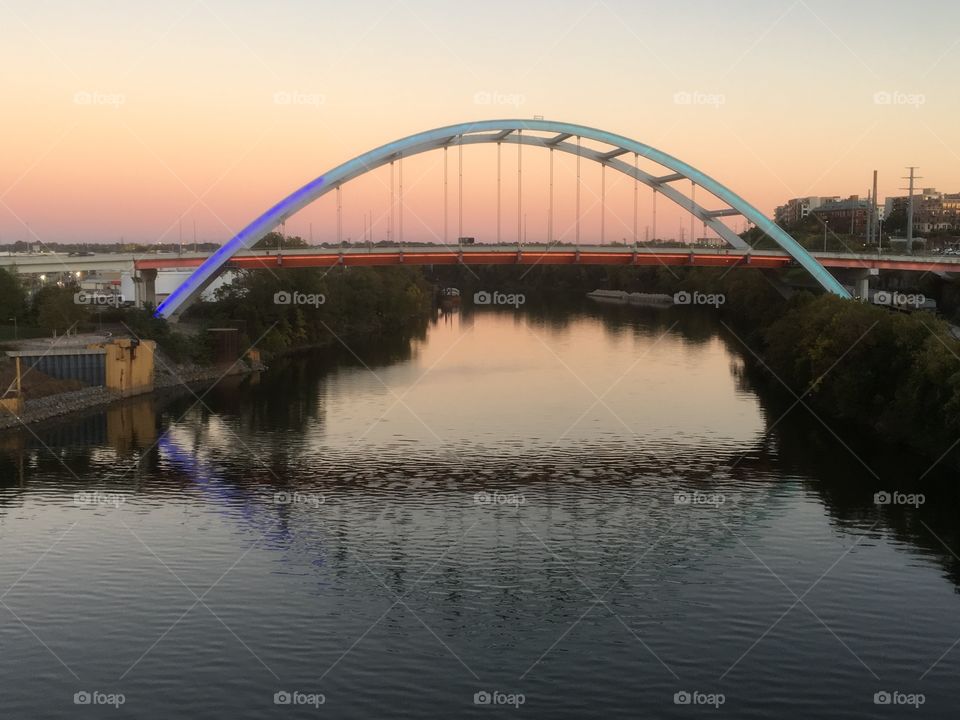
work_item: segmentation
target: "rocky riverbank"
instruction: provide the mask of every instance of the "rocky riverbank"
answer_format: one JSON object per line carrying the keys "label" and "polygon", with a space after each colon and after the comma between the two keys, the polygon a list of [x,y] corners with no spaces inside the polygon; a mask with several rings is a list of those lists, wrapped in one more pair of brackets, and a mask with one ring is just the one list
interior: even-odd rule
{"label": "rocky riverbank", "polygon": [[[99,385],[26,400],[23,412],[18,416],[0,410],[0,431],[20,427],[88,410],[124,399],[121,395],[110,391]],[[187,388],[206,383],[215,382],[229,375],[245,374],[258,370],[245,362],[239,361],[228,369],[220,366],[186,365],[158,362],[154,382],[154,392],[175,389],[180,386]]]}

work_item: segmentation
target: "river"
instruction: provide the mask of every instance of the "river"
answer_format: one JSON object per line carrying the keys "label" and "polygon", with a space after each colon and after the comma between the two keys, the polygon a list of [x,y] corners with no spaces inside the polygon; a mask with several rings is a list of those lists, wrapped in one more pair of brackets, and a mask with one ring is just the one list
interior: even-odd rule
{"label": "river", "polygon": [[755,380],[742,339],[704,309],[662,310],[588,306],[560,311],[497,309],[439,316],[412,339],[353,343],[276,360],[268,371],[190,394],[137,398],[81,418],[0,436],[0,704],[2,717],[260,718],[655,717],[805,718],[952,717],[960,699],[959,524],[955,476],[928,461],[858,436]]}

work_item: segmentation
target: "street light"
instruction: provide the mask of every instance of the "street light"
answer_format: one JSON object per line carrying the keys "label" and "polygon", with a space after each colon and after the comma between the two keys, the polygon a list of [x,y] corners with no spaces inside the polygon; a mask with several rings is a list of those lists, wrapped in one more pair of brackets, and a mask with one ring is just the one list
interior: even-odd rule
{"label": "street light", "polygon": [[18,330],[17,319],[16,317],[12,317],[8,320],[12,320],[14,325],[14,340],[18,340]]}

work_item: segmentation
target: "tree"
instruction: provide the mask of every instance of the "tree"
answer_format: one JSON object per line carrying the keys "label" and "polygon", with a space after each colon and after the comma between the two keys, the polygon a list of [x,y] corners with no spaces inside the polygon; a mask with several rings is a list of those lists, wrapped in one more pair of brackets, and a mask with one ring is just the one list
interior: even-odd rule
{"label": "tree", "polygon": [[309,247],[307,242],[298,236],[284,236],[274,230],[266,235],[253,246],[253,249],[270,250],[275,250],[279,247],[280,249],[303,248]]}
{"label": "tree", "polygon": [[86,318],[85,306],[77,303],[75,297],[75,287],[46,286],[38,291],[34,297],[34,307],[39,324],[52,332],[65,332]]}
{"label": "tree", "polygon": [[0,267],[0,323],[6,323],[11,318],[21,319],[26,311],[26,292],[18,277],[14,274]]}
{"label": "tree", "polygon": [[898,233],[905,234],[907,230],[907,212],[905,207],[897,207],[884,219],[883,228],[890,233]]}

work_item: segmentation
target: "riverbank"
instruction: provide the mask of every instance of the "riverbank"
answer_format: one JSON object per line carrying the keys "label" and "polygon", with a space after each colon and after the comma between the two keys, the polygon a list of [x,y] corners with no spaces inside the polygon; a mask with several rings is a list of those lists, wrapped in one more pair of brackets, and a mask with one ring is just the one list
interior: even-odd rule
{"label": "riverbank", "polygon": [[[237,347],[256,347],[267,360],[318,348],[331,348],[331,355],[377,340],[396,357],[402,357],[411,336],[424,333],[431,306],[431,288],[417,268],[357,268],[346,274],[312,268],[283,270],[268,274],[244,271],[224,291],[216,303],[196,306],[192,321],[195,329],[172,325],[142,310],[117,309],[108,319],[114,332],[157,342],[153,392],[177,386],[218,380],[226,375],[244,374],[260,369],[242,359],[229,368],[210,361],[224,350],[205,329],[230,327],[238,330]],[[58,418],[110,404],[123,398],[103,387],[76,387],[81,383],[43,377],[46,387],[40,389],[41,373],[33,373],[35,389],[24,386],[25,407],[19,417],[0,409],[0,430]],[[82,347],[105,339],[102,334],[71,335],[68,343]],[[278,294],[316,298],[316,303],[305,305],[276,302]],[[393,334],[406,334],[406,340],[395,344]],[[44,339],[37,344],[49,345],[49,340]]]}
{"label": "riverbank", "polygon": [[663,273],[655,274],[652,287],[670,292],[711,293],[724,300],[709,311],[720,315],[725,337],[765,379],[770,391],[781,394],[790,403],[805,406],[822,418],[859,427],[881,440],[911,449],[937,463],[960,466],[955,444],[960,434],[960,345],[947,322],[928,311],[907,313],[874,304],[841,299],[832,295],[800,292],[785,300],[771,281],[760,272],[728,273],[695,269],[678,278],[665,278]]}
{"label": "riverbank", "polygon": [[[218,382],[225,378],[245,375],[266,370],[266,364],[254,363],[247,359],[239,359],[230,366],[184,362],[176,363],[159,348],[156,352],[153,390],[142,395],[124,396],[100,386],[77,387],[80,383],[73,381],[59,381],[43,376],[43,381],[52,381],[67,389],[26,400],[23,412],[18,417],[7,411],[0,410],[0,432],[50,421],[68,421],[89,411],[107,407],[133,397],[166,394],[181,387],[186,391]],[[326,350],[332,358],[351,354],[351,347],[367,347],[375,338],[385,358],[396,360],[408,356],[411,337],[424,332],[422,317],[410,317],[407,322],[406,332],[399,332],[386,336],[355,330],[348,332],[343,337],[329,334],[325,337],[291,346],[266,354],[266,360],[275,361],[318,350]],[[43,375],[39,371],[33,371],[27,377]]]}
{"label": "riverbank", "polygon": [[931,462],[960,468],[960,453],[954,448],[960,433],[960,346],[953,326],[930,311],[902,312],[885,306],[841,299],[832,295],[798,292],[786,300],[777,286],[759,271],[732,273],[702,269],[671,273],[656,268],[625,276],[614,270],[608,277],[606,288],[586,293],[594,300],[627,306],[631,297],[648,298],[654,292],[716,299],[713,303],[679,303],[691,311],[719,318],[721,335],[756,372],[751,375],[756,382],[802,412],[812,412],[833,424],[844,425],[927,458]]}
{"label": "riverbank", "polygon": [[[56,419],[68,420],[72,417],[90,410],[108,406],[136,396],[126,396],[113,392],[102,386],[91,386],[26,400],[23,411],[18,417],[8,411],[0,414],[0,432]],[[249,374],[259,369],[242,360],[238,361],[228,368],[221,366],[202,366],[189,363],[175,364],[165,360],[158,363],[155,372],[153,390],[142,395],[157,394],[183,386],[185,390],[230,376]]]}

